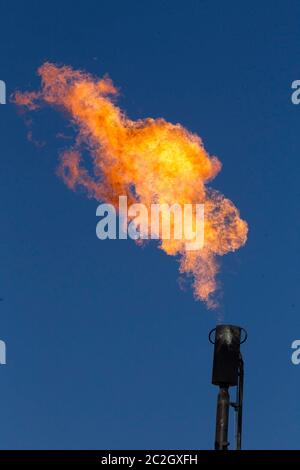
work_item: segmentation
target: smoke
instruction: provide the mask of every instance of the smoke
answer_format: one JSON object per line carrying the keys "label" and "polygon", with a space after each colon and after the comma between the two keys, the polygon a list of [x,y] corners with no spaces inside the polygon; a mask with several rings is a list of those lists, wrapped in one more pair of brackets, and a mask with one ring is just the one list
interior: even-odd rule
{"label": "smoke", "polygon": [[[67,114],[77,130],[76,140],[73,146],[61,154],[58,173],[68,187],[73,190],[80,187],[85,189],[88,196],[98,200],[114,204],[117,209],[119,195],[127,195],[129,204],[137,202],[142,203],[149,207],[151,203],[205,204],[205,235],[204,248],[197,251],[186,251],[184,241],[160,239],[159,246],[166,254],[179,257],[179,271],[191,276],[195,298],[205,301],[209,307],[216,307],[217,276],[219,269],[217,257],[237,249],[246,243],[247,236],[247,223],[240,218],[238,210],[231,201],[218,192],[207,187],[221,169],[220,161],[206,152],[199,136],[190,132],[179,124],[172,124],[161,118],[157,119],[148,118],[135,121],[131,120],[115,103],[117,90],[109,77],[105,77],[99,80],[84,72],[74,70],[70,67],[46,63],[37,70],[42,82],[40,91],[35,92],[15,93],[14,98],[15,103],[32,111],[46,105],[53,107]],[[88,168],[83,156],[87,149],[92,159],[92,173]]]}

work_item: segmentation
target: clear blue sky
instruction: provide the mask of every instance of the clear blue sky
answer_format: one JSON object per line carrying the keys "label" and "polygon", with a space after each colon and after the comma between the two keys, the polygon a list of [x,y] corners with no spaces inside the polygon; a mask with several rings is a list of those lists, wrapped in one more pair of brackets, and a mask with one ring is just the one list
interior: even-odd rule
{"label": "clear blue sky", "polygon": [[177,262],[151,245],[141,249],[131,241],[99,241],[95,235],[97,203],[67,189],[55,174],[58,152],[65,143],[56,139],[55,134],[65,129],[65,119],[52,111],[42,112],[33,125],[35,139],[46,140],[47,145],[39,149],[27,140],[25,126],[13,105],[0,106],[0,203],[1,223],[0,246],[0,295],[6,299],[1,303],[0,338],[7,342],[8,364],[0,367],[0,447],[5,449],[112,448],[212,448],[214,438],[215,405],[217,389],[211,385],[212,348],[206,337],[221,313],[227,322],[239,324],[248,329],[249,339],[243,350],[246,364],[244,448],[299,449],[300,413],[299,396],[300,368],[291,364],[291,341],[300,338],[299,299],[299,234],[300,106],[291,105],[291,81],[300,78],[300,3],[296,1],[252,2],[226,1],[88,1],[0,1],[0,79],[7,81],[8,94],[18,89],[35,89],[40,83],[34,71],[46,60],[69,65],[100,75],[108,72],[121,91],[120,103],[132,118],[151,116],[181,123],[201,136],[208,151],[221,159],[224,168],[212,185],[234,201],[249,224],[249,239],[246,247],[223,258],[220,279],[224,287],[223,307],[217,312],[207,311],[204,305],[193,300],[192,291],[182,292],[178,286]]}

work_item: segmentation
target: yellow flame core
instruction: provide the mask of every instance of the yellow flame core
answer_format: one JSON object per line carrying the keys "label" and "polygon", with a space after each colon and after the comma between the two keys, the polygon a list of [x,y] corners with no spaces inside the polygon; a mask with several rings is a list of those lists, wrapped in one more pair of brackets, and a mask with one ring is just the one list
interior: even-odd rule
{"label": "yellow flame core", "polygon": [[[78,71],[66,66],[59,67],[50,63],[46,63],[37,70],[42,80],[41,90],[37,92],[16,93],[14,99],[17,104],[32,110],[46,104],[67,112],[79,130],[76,144],[70,149],[62,153],[58,172],[69,188],[84,187],[89,195],[99,200],[112,203],[117,207],[119,195],[127,195],[129,204],[136,202],[142,203],[149,207],[151,203],[205,204],[205,220],[204,248],[197,251],[186,251],[184,240],[161,239],[159,245],[168,255],[179,255],[180,272],[192,275],[195,297],[206,302],[210,308],[217,305],[214,295],[217,289],[216,276],[219,267],[215,257],[237,249],[245,243],[247,238],[247,223],[240,218],[238,210],[233,203],[218,192],[207,188],[206,184],[214,178],[221,169],[221,162],[216,158],[208,155],[199,136],[191,133],[179,124],[173,124],[161,119],[148,118],[135,121],[129,119],[122,110],[115,105],[114,98],[118,92],[108,77],[98,80],[88,74]],[[93,176],[84,167],[80,149],[83,143],[88,148],[93,162]]]}

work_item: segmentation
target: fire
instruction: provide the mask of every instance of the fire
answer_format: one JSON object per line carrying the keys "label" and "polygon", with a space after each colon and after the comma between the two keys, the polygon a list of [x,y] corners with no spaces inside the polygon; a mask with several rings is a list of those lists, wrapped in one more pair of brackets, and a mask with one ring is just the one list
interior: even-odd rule
{"label": "fire", "polygon": [[[115,103],[118,92],[110,78],[106,77],[99,80],[86,73],[64,66],[59,67],[50,63],[46,63],[37,70],[43,82],[40,91],[23,93],[17,92],[14,96],[15,103],[32,111],[46,104],[67,113],[78,131],[76,142],[72,147],[61,154],[58,173],[71,190],[82,186],[89,196],[101,201],[112,203],[117,207],[119,195],[127,195],[129,204],[136,202],[142,203],[149,207],[151,203],[184,204],[203,203],[205,208],[205,240],[203,249],[196,251],[185,251],[183,240],[163,239],[159,241],[159,247],[169,255],[178,256],[181,272],[192,276],[195,298],[205,301],[210,308],[216,306],[215,294],[218,286],[216,278],[219,268],[217,256],[233,251],[245,244],[247,237],[247,223],[240,218],[238,210],[231,201],[218,192],[207,187],[221,169],[221,162],[207,153],[199,136],[190,132],[179,124],[172,124],[161,118],[157,119],[148,118],[132,121]],[[89,150],[93,166],[93,175],[84,165],[82,148]]]}

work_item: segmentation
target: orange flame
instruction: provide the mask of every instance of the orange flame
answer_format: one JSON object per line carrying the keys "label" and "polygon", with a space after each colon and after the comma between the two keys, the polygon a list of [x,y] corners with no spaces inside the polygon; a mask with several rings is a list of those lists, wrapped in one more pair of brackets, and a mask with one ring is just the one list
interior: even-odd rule
{"label": "orange flame", "polygon": [[[205,203],[205,240],[203,249],[196,251],[186,251],[182,240],[160,240],[159,245],[169,255],[179,255],[181,273],[192,275],[195,298],[206,301],[209,307],[216,307],[215,294],[217,288],[216,275],[219,268],[215,257],[237,249],[245,243],[247,238],[247,223],[240,218],[238,210],[231,201],[218,192],[207,188],[206,184],[214,178],[221,169],[221,162],[216,158],[208,155],[199,136],[191,133],[179,124],[173,124],[161,119],[148,118],[135,121],[131,120],[113,103],[118,91],[108,77],[99,80],[89,75],[66,66],[59,67],[47,62],[38,69],[42,81],[41,91],[23,93],[17,92],[14,96],[14,102],[31,110],[46,104],[67,112],[78,129],[76,144],[70,149],[62,153],[58,172],[69,188],[84,187],[90,197],[117,205],[119,195],[127,195],[129,203],[140,202],[149,207],[151,203],[184,204]],[[93,162],[93,176],[85,169],[80,150],[83,143],[88,148]]]}

